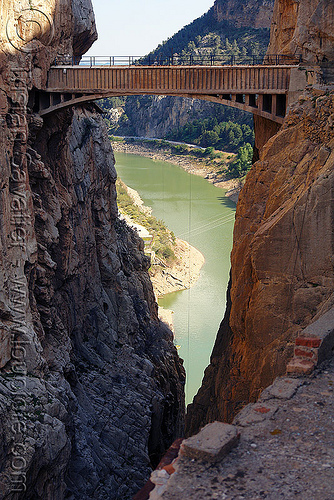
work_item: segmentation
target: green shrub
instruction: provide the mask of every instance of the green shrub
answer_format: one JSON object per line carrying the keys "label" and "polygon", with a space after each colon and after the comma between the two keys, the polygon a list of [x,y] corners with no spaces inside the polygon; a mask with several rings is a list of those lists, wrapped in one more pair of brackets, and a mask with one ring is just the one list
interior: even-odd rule
{"label": "green shrub", "polygon": [[[133,202],[128,194],[124,183],[118,178],[116,182],[117,196],[117,201],[119,209],[122,213],[128,215],[134,223],[140,224],[148,230],[153,237],[153,241],[152,248],[160,259],[164,261],[167,264],[171,263],[176,258],[173,248],[175,244],[175,236],[173,232],[168,229],[163,220],[157,218],[152,215],[148,215],[141,211]],[[120,231],[123,229],[120,226]]]}
{"label": "green shrub", "polygon": [[170,261],[175,259],[175,254],[171,247],[166,245],[163,245],[159,251],[162,255],[167,261]]}
{"label": "green shrub", "polygon": [[239,148],[236,159],[231,163],[229,164],[227,174],[229,178],[238,178],[242,177],[247,174],[252,165],[253,151],[251,144],[247,143],[246,145]]}
{"label": "green shrub", "polygon": [[171,148],[173,154],[179,155],[183,155],[188,153],[189,151],[188,146],[184,145],[186,144],[181,144],[179,145],[172,145]]}

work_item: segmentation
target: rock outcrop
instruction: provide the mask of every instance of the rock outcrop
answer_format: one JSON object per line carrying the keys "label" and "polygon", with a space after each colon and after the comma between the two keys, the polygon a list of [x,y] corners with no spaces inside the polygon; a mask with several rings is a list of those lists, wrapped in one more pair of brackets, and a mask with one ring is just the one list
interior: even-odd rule
{"label": "rock outcrop", "polygon": [[309,90],[293,105],[281,130],[269,140],[247,177],[245,185],[241,192],[237,207],[233,249],[231,258],[232,268],[227,312],[220,328],[211,358],[211,363],[206,371],[202,386],[189,409],[187,426],[188,433],[192,433],[205,423],[215,420],[231,421],[236,412],[250,401],[255,401],[260,391],[272,382],[275,377],[285,373],[287,363],[293,354],[294,340],[303,328],[331,308],[334,302],[333,253],[334,243],[333,232],[334,150],[334,93]]}
{"label": "rock outcrop", "polygon": [[72,0],[73,24],[73,56],[79,56],[85,53],[97,39],[98,37],[95,24],[95,20],[91,0]]}
{"label": "rock outcrop", "polygon": [[320,67],[324,81],[333,81],[334,77],[333,67],[334,53],[334,34],[333,30],[334,22],[334,5],[332,0],[313,0],[305,2],[297,0],[281,0],[276,2],[273,17],[273,21],[269,48],[269,52],[278,54],[301,55],[305,64],[309,67]]}
{"label": "rock outcrop", "polygon": [[218,22],[227,21],[238,27],[245,27],[266,28],[270,27],[275,0],[249,0],[246,2],[241,3],[234,0],[216,0],[214,6],[214,15]]}
{"label": "rock outcrop", "polygon": [[150,264],[144,253],[142,240],[117,218],[114,159],[103,121],[93,105],[62,111],[43,120],[35,113],[35,95],[45,84],[49,66],[57,55],[81,55],[97,37],[90,0],[70,3],[63,1],[33,3],[8,1],[1,5],[1,17],[7,30],[1,32],[0,75],[0,138],[1,142],[0,219],[0,497],[12,500],[130,498],[146,479],[162,453],[181,432],[184,409],[184,370],[173,343],[171,331],[158,320],[157,307],[147,271]]}
{"label": "rock outcrop", "polygon": [[189,121],[189,115],[194,119],[202,116],[204,107],[210,108],[203,101],[180,97],[160,96],[144,96],[142,97],[128,97],[126,101],[125,112],[129,120],[128,126],[131,126],[131,135],[142,137],[165,137],[167,133],[177,127],[181,127]]}

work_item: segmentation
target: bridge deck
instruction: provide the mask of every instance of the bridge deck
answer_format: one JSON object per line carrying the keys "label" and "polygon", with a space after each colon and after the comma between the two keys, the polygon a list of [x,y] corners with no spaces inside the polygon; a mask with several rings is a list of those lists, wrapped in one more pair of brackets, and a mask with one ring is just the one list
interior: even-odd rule
{"label": "bridge deck", "polygon": [[267,65],[237,66],[135,66],[100,66],[88,67],[78,65],[74,66],[53,66],[49,72],[46,93],[41,99],[40,106],[40,116],[46,115],[61,108],[104,97],[132,95],[171,95],[197,98],[217,102],[249,111],[277,122],[282,123],[286,111],[287,95],[289,90],[291,70],[297,66],[286,65],[274,66]]}
{"label": "bridge deck", "polygon": [[218,94],[231,93],[286,93],[289,88],[291,66],[202,66],[198,67],[190,66],[138,66],[122,67],[118,66],[105,67],[57,66],[49,70],[48,90],[56,91],[100,93],[109,92],[143,92],[160,93],[164,91],[175,94],[194,93]]}

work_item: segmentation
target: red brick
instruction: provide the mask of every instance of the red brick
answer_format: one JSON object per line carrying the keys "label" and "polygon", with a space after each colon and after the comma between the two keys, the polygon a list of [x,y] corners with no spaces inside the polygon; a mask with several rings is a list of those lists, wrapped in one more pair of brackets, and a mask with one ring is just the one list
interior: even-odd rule
{"label": "red brick", "polygon": [[163,469],[167,471],[166,472],[170,475],[172,475],[175,471],[175,469],[172,464],[170,464],[163,467]]}
{"label": "red brick", "polygon": [[173,461],[178,455],[178,454],[183,438],[178,438],[178,439],[173,442],[173,443],[162,458],[160,462],[157,467],[158,470],[163,468],[167,465],[171,464]]}
{"label": "red brick", "polygon": [[292,374],[300,374],[307,375],[313,372],[315,365],[315,363],[311,360],[294,358],[288,363],[287,368],[287,373]]}
{"label": "red brick", "polygon": [[298,337],[295,342],[296,346],[302,346],[314,348],[318,348],[319,347],[321,343],[321,340],[322,339],[313,337],[315,338],[308,337],[310,338],[304,337]]}
{"label": "red brick", "polygon": [[[172,469],[175,470],[171,463],[177,456],[183,439],[179,438],[179,439],[175,440],[171,446],[161,460],[156,470],[164,469],[170,474],[172,473]],[[156,487],[149,479],[144,486],[133,498],[133,500],[148,500],[150,492]]]}
{"label": "red brick", "polygon": [[295,347],[294,351],[294,355],[297,357],[304,357],[312,359],[316,358],[316,356],[314,352],[298,348],[299,347]]}
{"label": "red brick", "polygon": [[264,414],[270,412],[270,409],[269,409],[265,407],[257,407],[259,408],[254,408],[254,412],[255,410],[256,412]]}

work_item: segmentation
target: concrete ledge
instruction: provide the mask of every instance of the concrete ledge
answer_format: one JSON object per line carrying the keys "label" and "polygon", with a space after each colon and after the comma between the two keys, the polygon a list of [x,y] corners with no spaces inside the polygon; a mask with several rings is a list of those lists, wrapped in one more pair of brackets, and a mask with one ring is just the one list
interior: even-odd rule
{"label": "concrete ledge", "polygon": [[180,455],[192,459],[204,460],[211,462],[216,462],[224,458],[230,451],[234,447],[238,444],[240,436],[236,427],[231,425],[216,421],[207,425],[197,434],[187,439],[181,444]]}
{"label": "concrete ledge", "polygon": [[271,402],[260,402],[255,404],[251,403],[249,404],[240,411],[233,421],[234,424],[243,427],[263,421],[271,418],[275,414],[278,409],[278,405]]}
{"label": "concrete ledge", "polygon": [[265,389],[260,396],[259,401],[265,401],[276,398],[279,399],[290,399],[295,393],[298,387],[300,387],[303,383],[301,380],[293,378],[285,377],[280,377],[274,380],[272,385]]}

